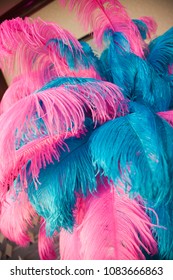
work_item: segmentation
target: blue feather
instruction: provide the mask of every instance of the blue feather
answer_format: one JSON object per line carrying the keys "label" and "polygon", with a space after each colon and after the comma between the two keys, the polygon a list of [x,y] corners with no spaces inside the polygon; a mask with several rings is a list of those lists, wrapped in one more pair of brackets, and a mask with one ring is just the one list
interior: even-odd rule
{"label": "blue feather", "polygon": [[94,126],[90,120],[86,120],[86,126],[88,131],[85,136],[78,138],[73,137],[65,140],[65,144],[64,149],[61,153],[60,160],[53,163],[47,166],[46,169],[41,169],[38,180],[39,184],[38,189],[35,188],[34,182],[31,177],[28,180],[28,196],[31,203],[39,215],[43,217],[46,221],[46,226],[47,234],[52,235],[56,229],[59,231],[62,227],[67,230],[72,230],[75,222],[73,216],[73,212],[75,208],[76,200],[76,193],[86,196],[88,192],[94,192],[96,189],[96,178],[90,154],[88,150],[88,140]]}
{"label": "blue feather", "polygon": [[[131,103],[131,114],[125,116],[108,122],[92,133],[90,145],[93,163],[97,172],[101,172],[116,184],[119,184],[120,180],[126,187],[131,186],[131,193],[133,194],[137,192],[145,199],[150,199],[157,205],[168,194],[170,187],[170,181],[172,177],[173,143],[173,129],[164,121],[163,121],[148,109],[146,107]],[[170,200],[172,197],[172,191],[171,193]],[[163,134],[166,130],[167,134]]]}
{"label": "blue feather", "polygon": [[142,103],[151,108],[155,112],[168,110],[170,108],[171,96],[171,86],[169,81],[158,74],[151,65],[144,60],[128,51],[126,46],[121,47],[116,43],[116,39],[110,43],[109,49],[106,54],[107,59],[110,66],[111,77],[112,77],[114,84],[118,85],[122,91],[125,97],[129,98],[132,101]]}
{"label": "blue feather", "polygon": [[149,52],[147,58],[148,61],[158,73],[167,75],[168,70],[168,66],[173,63],[173,27],[166,32],[162,35],[151,41],[148,47],[149,48]]}
{"label": "blue feather", "polygon": [[91,48],[86,42],[82,42],[82,40],[80,43],[82,47],[83,53],[74,47],[72,42],[70,46],[65,44],[62,40],[58,39],[52,39],[47,42],[47,46],[51,44],[54,46],[55,50],[59,50],[61,56],[66,59],[66,61],[68,65],[71,70],[77,70],[82,68],[84,69],[88,69],[92,66],[100,76],[100,77],[104,78],[105,76],[104,70],[104,66],[97,56],[94,54]]}
{"label": "blue feather", "polygon": [[145,24],[142,20],[136,19],[131,20],[134,22],[138,29],[140,33],[143,40],[146,40],[147,38],[148,28],[146,24],[146,22]]}
{"label": "blue feather", "polygon": [[51,81],[42,87],[39,91],[43,91],[54,87],[58,87],[64,85],[67,89],[68,87],[68,85],[84,85],[86,83],[91,83],[96,82],[100,83],[102,82],[101,80],[97,80],[93,78],[89,78],[73,77],[57,77],[57,78]]}

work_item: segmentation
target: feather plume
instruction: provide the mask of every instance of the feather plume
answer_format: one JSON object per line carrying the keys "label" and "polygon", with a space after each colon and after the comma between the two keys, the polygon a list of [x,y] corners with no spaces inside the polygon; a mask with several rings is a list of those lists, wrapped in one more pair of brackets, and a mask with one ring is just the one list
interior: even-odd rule
{"label": "feather plume", "polygon": [[41,88],[45,83],[44,81],[40,80],[40,76],[39,73],[34,72],[29,74],[29,77],[25,76],[27,75],[22,75],[15,77],[10,85],[4,94],[1,101],[0,108],[0,114],[4,113],[6,111],[19,100],[31,94],[35,91]]}
{"label": "feather plume", "polygon": [[46,223],[46,231],[48,235],[52,235],[56,229],[58,231],[62,228],[72,230],[74,223],[73,211],[76,203],[76,194],[80,193],[86,196],[90,192],[94,192],[96,188],[96,179],[94,169],[92,165],[91,156],[88,147],[88,139],[94,129],[91,120],[87,120],[85,125],[88,132],[79,138],[72,137],[64,141],[66,145],[60,155],[59,161],[55,161],[51,164],[47,165],[45,169],[41,169],[38,178],[38,188],[35,187],[35,183],[32,178],[28,176],[28,196],[31,203],[37,213],[45,219]]}
{"label": "feather plume", "polygon": [[[84,211],[83,219],[80,224],[76,225],[73,233],[61,232],[60,235],[60,255],[62,259],[76,259],[77,257],[81,259],[90,260],[129,259],[145,259],[142,249],[150,255],[156,254],[157,250],[157,245],[152,235],[151,230],[152,225],[148,217],[145,212],[136,201],[128,198],[128,196],[123,193],[122,189],[120,190],[121,194],[116,191],[114,186],[110,186],[106,184],[98,186],[98,191],[95,195],[90,195],[85,199],[83,199]],[[77,252],[73,255],[74,251],[67,250],[72,246],[73,249],[74,244],[78,244],[76,248]],[[65,243],[65,238],[69,241]],[[76,214],[78,210],[76,209]]]}
{"label": "feather plume", "polygon": [[80,20],[86,29],[93,31],[93,35],[96,42],[97,46],[102,46],[104,39],[104,35],[105,31],[110,30],[114,32],[122,32],[126,38],[130,42],[131,51],[140,56],[143,56],[142,44],[140,34],[134,22],[131,20],[122,4],[118,0],[114,1],[102,0],[77,0],[79,1],[73,0],[61,0],[62,4],[70,3],[70,8],[75,10]]}
{"label": "feather plume", "polygon": [[144,60],[131,53],[128,47],[129,45],[127,41],[121,33],[117,33],[112,36],[112,39],[108,49],[101,57],[101,61],[107,65],[107,68],[114,83],[120,87],[125,97],[129,98],[130,100],[145,104],[157,112],[160,111],[164,111],[169,109],[171,102],[171,84],[168,80],[161,76],[155,71],[151,65]]}
{"label": "feather plume", "polygon": [[157,30],[157,24],[153,18],[151,17],[150,17],[144,16],[146,17],[141,17],[138,19],[134,19],[133,21],[136,25],[138,28],[140,33],[143,40],[150,39],[151,39],[152,35],[155,35]]}
{"label": "feather plume", "polygon": [[38,237],[38,247],[39,255],[41,260],[56,260],[57,258],[55,249],[55,245],[54,243],[55,241],[53,237],[47,237],[46,234],[45,227],[45,223],[44,219],[41,219],[39,232]]}
{"label": "feather plume", "polygon": [[31,227],[32,223],[32,219],[36,214],[28,200],[27,194],[25,190],[21,191],[17,194],[17,190],[13,188],[12,187],[7,193],[3,199],[1,197],[1,205],[0,210],[1,208],[0,217],[0,230],[5,237],[21,246],[27,246],[30,241],[30,238],[28,234],[28,228]]}
{"label": "feather plume", "polygon": [[[1,170],[0,177],[0,186],[1,194],[4,194],[11,185],[13,186],[13,182],[16,177],[20,176],[20,182],[21,180],[26,187],[26,182],[28,174],[32,175],[33,180],[37,182],[39,172],[41,168],[46,168],[47,164],[53,163],[53,160],[59,160],[60,155],[60,151],[63,150],[63,145],[65,145],[64,140],[74,135],[70,132],[63,134],[59,136],[55,135],[56,136],[46,136],[32,141],[28,143],[19,149],[15,153],[15,160],[13,163],[11,162]],[[75,136],[78,137],[83,131],[79,131]],[[30,162],[29,168],[26,173],[26,167],[28,166],[28,162]]]}
{"label": "feather plume", "polygon": [[[23,19],[17,18],[12,20],[3,22],[0,27],[1,28],[0,39],[0,52],[1,56],[0,63],[0,67],[7,70],[10,74],[24,74],[29,76],[32,71],[39,73],[39,79],[43,80],[45,83],[56,77],[65,75],[76,76],[79,70],[79,76],[81,70],[85,69],[86,70],[81,72],[87,76],[87,68],[92,77],[99,77],[92,66],[92,71],[90,71],[90,63],[82,49],[81,45],[69,32],[64,30],[54,23],[48,22],[47,23],[39,19],[32,20],[28,18]],[[5,49],[5,55],[3,54]]]}
{"label": "feather plume", "polygon": [[[131,192],[133,193],[137,192],[145,199],[149,199],[155,204],[159,204],[168,194],[172,180],[172,174],[173,138],[172,127],[160,118],[155,115],[147,108],[133,103],[134,108],[134,112],[126,116],[108,122],[93,132],[90,145],[93,163],[98,172],[102,172],[111,180],[118,184],[119,180],[128,187],[131,186]],[[170,199],[172,199],[172,191],[170,194]],[[164,140],[162,135],[164,135]]]}
{"label": "feather plume", "polygon": [[0,137],[1,157],[4,159],[3,166],[15,161],[15,150],[20,148],[23,145],[34,139],[42,137],[46,135],[51,135],[51,136],[70,131],[74,134],[83,127],[86,112],[89,111],[95,123],[99,122],[102,123],[109,119],[114,118],[118,115],[124,114],[125,106],[121,104],[123,97],[118,88],[110,83],[93,80],[92,82],[84,83],[85,86],[80,85],[72,85],[56,87],[42,91],[38,91],[21,99],[12,106],[11,106],[9,110],[0,116],[0,125],[2,129]]}
{"label": "feather plume", "polygon": [[173,63],[173,27],[166,32],[162,35],[156,38],[152,41],[150,43],[148,47],[149,48],[149,52],[147,58],[147,59],[149,62],[158,73],[167,75],[166,74],[168,73],[168,68],[171,63]]}

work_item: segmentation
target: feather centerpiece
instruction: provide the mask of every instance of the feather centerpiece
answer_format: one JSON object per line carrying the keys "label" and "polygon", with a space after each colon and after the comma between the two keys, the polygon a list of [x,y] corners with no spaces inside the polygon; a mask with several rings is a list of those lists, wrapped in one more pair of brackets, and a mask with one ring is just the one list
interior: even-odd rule
{"label": "feather centerpiece", "polygon": [[8,72],[14,79],[4,96],[0,105],[0,159],[0,229],[6,237],[22,246],[26,246],[30,241],[28,230],[32,225],[32,217],[36,215],[40,217],[40,227],[38,237],[38,250],[41,259],[56,259],[57,238],[60,237],[60,259],[128,259],[133,260],[150,258],[173,259],[172,229],[173,225],[172,207],[173,195],[173,123],[172,119],[173,97],[173,75],[172,28],[161,36],[151,40],[157,29],[157,23],[150,17],[142,17],[132,21],[125,8],[118,0],[93,0],[71,1],[62,0],[63,4],[69,3],[69,8],[75,10],[82,24],[92,32],[98,49],[104,49],[99,57],[86,42],[80,42],[69,33],[54,23],[42,21],[41,19],[32,20],[28,18],[5,21],[0,25],[0,67]]}

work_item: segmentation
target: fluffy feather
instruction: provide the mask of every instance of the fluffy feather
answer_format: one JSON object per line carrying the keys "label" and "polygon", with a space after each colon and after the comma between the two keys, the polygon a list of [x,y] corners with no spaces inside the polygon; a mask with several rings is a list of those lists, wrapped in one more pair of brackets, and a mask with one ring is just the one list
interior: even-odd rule
{"label": "fluffy feather", "polygon": [[88,82],[84,82],[85,86],[76,83],[66,86],[55,87],[42,91],[38,91],[21,99],[8,109],[9,110],[0,116],[0,125],[2,128],[0,137],[1,157],[4,159],[3,166],[15,161],[15,150],[20,148],[23,145],[34,139],[42,137],[46,135],[58,135],[58,134],[70,131],[74,134],[83,127],[86,111],[92,116],[94,122],[104,122],[108,119],[114,118],[118,115],[124,114],[125,108],[120,102],[123,101],[123,97],[118,88],[110,83],[93,80]]}
{"label": "fluffy feather", "polygon": [[[87,68],[92,77],[98,77],[92,65],[92,73],[90,70],[90,63],[82,49],[81,45],[69,32],[64,30],[54,23],[48,22],[47,23],[39,19],[32,20],[28,18],[23,19],[17,18],[12,20],[3,22],[1,25],[0,42],[0,52],[1,56],[0,61],[0,65],[3,69],[7,69],[8,74],[24,74],[28,76],[33,71],[39,73],[39,79],[44,81],[45,83],[56,77],[65,75],[76,76],[79,70],[79,76],[81,70],[84,69],[86,70],[81,72],[87,76]],[[3,54],[5,49],[5,55]]]}
{"label": "fluffy feather", "polygon": [[[65,145],[64,140],[74,135],[70,132],[62,134],[61,136],[54,135],[56,136],[46,136],[32,141],[28,143],[19,149],[15,153],[14,162],[9,162],[9,164],[2,169],[0,175],[0,189],[2,194],[6,192],[8,188],[12,185],[13,187],[13,182],[16,177],[20,176],[20,182],[21,180],[26,187],[26,178],[30,173],[34,181],[37,182],[39,172],[41,168],[46,168],[47,164],[53,163],[53,160],[59,160],[60,155],[60,151],[63,149],[63,145]],[[30,163],[29,167],[26,174],[26,168],[29,161]],[[83,131],[79,131],[76,135],[77,138]]]}
{"label": "fluffy feather", "polygon": [[[90,195],[85,199],[83,201],[84,214],[81,223],[76,226],[73,233],[61,232],[60,235],[60,253],[61,259],[81,259],[90,260],[131,259],[145,259],[142,249],[152,256],[157,253],[157,244],[152,235],[151,230],[152,225],[148,217],[145,212],[135,200],[129,199],[121,189],[119,194],[116,190],[114,186],[104,185],[98,186],[98,191],[95,195]],[[77,244],[75,253],[73,249],[74,244]],[[77,208],[76,213],[81,210]],[[72,245],[72,251],[69,249]]]}
{"label": "fluffy feather", "polygon": [[4,198],[1,198],[1,205],[0,210],[1,208],[0,217],[0,230],[5,237],[21,246],[27,246],[30,241],[30,238],[28,234],[28,229],[32,224],[32,219],[36,214],[29,201],[28,200],[27,194],[25,190],[21,191],[18,193],[16,192],[18,191],[13,188],[12,187],[7,193]]}
{"label": "fluffy feather", "polygon": [[38,247],[39,255],[41,260],[56,260],[57,258],[55,247],[54,241],[55,243],[55,241],[53,237],[47,237],[46,234],[45,227],[45,223],[44,219],[41,219],[39,232],[38,237]]}
{"label": "fluffy feather", "polygon": [[[103,172],[109,179],[114,181],[116,185],[120,179],[127,188],[130,184],[132,193],[138,192],[145,199],[150,199],[153,203],[158,204],[166,198],[169,191],[172,180],[172,176],[173,138],[172,127],[155,115],[148,109],[140,105],[133,104],[135,107],[134,112],[126,116],[108,122],[93,132],[90,145],[94,165],[98,172]],[[172,199],[172,192],[170,192],[170,199]]]}
{"label": "fluffy feather", "polygon": [[29,77],[26,75],[22,75],[15,77],[10,85],[5,92],[2,98],[0,106],[0,114],[4,113],[6,111],[19,100],[31,94],[35,91],[41,88],[45,83],[45,81],[41,80],[40,81],[40,77],[39,73],[33,72],[34,73],[29,73]]}
{"label": "fluffy feather", "polygon": [[146,17],[141,17],[138,19],[134,19],[133,21],[137,26],[141,35],[143,40],[147,39],[151,39],[152,35],[155,35],[157,30],[157,24],[153,18],[151,17],[144,16]]}
{"label": "fluffy feather", "polygon": [[171,102],[171,84],[168,80],[161,76],[155,71],[151,65],[144,60],[131,53],[128,47],[129,45],[127,41],[121,33],[114,33],[110,45],[107,51],[101,57],[101,61],[106,64],[111,76],[114,83],[120,87],[125,97],[128,97],[130,100],[145,104],[157,112],[160,111],[164,111],[169,109]]}
{"label": "fluffy feather", "polygon": [[173,27],[166,32],[162,35],[151,41],[148,47],[149,47],[149,52],[147,58],[147,59],[157,72],[161,74],[167,74],[168,72],[168,67],[172,62],[173,64]]}
{"label": "fluffy feather", "polygon": [[88,132],[79,138],[72,137],[65,140],[65,144],[64,151],[61,152],[59,162],[55,161],[51,164],[47,165],[45,170],[41,168],[38,179],[39,184],[36,190],[35,183],[30,175],[30,178],[28,175],[28,196],[30,201],[37,213],[45,219],[46,223],[46,230],[48,235],[52,235],[56,229],[58,231],[62,228],[73,230],[74,220],[73,212],[76,202],[76,194],[79,193],[86,196],[88,192],[94,192],[96,188],[96,176],[92,165],[91,156],[88,147],[88,139],[93,130],[93,124],[91,120],[87,120],[85,125]]}
{"label": "fluffy feather", "polygon": [[68,1],[64,0],[61,0],[62,3],[70,2],[70,9],[74,9],[78,15],[79,19],[83,24],[85,28],[93,31],[93,35],[97,45],[102,47],[104,36],[104,32],[108,30],[112,30],[114,32],[122,32],[129,42],[132,52],[140,56],[143,56],[142,44],[140,34],[137,27],[130,18],[122,4],[117,0],[116,1],[110,0],[112,1],[104,0],[84,0],[80,1],[72,0]]}

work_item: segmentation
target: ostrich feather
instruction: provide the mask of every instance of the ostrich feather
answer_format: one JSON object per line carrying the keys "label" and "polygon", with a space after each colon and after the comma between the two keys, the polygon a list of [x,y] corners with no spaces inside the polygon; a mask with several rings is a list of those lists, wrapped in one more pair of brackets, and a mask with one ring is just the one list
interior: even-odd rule
{"label": "ostrich feather", "polygon": [[147,59],[157,72],[161,74],[165,74],[165,76],[168,72],[168,67],[172,62],[173,64],[173,27],[166,32],[162,35],[156,38],[152,41],[150,43],[148,47],[149,47],[149,52],[147,58]]}
{"label": "ostrich feather", "polygon": [[[61,232],[60,235],[60,255],[62,259],[76,259],[76,255],[82,259],[89,260],[132,259],[145,259],[142,249],[153,256],[157,251],[157,244],[152,235],[151,228],[152,225],[148,217],[145,212],[135,200],[129,199],[127,195],[124,194],[122,190],[118,193],[115,189],[115,187],[106,184],[98,186],[98,192],[93,195],[89,195],[86,199],[83,199],[84,214],[81,223],[75,226],[73,233]],[[77,252],[68,250],[72,246],[77,243],[78,245],[76,248]],[[67,237],[68,243],[64,242]],[[81,210],[77,208],[76,213]]]}
{"label": "ostrich feather", "polygon": [[151,39],[152,35],[155,35],[157,30],[157,24],[153,18],[151,17],[150,17],[144,16],[146,17],[141,17],[138,19],[134,19],[133,21],[136,25],[138,28],[140,33],[143,40],[150,39]]}
{"label": "ostrich feather", "polygon": [[72,230],[73,229],[74,221],[73,211],[76,203],[76,194],[79,193],[85,196],[90,192],[94,192],[96,189],[96,176],[92,165],[91,156],[88,147],[88,139],[94,129],[92,121],[88,119],[85,124],[88,132],[79,138],[72,137],[64,141],[66,145],[60,155],[59,161],[55,161],[51,164],[47,165],[45,169],[41,169],[38,178],[39,183],[37,188],[35,187],[35,183],[32,178],[28,176],[28,196],[31,203],[36,212],[46,220],[46,229],[47,235],[52,235],[55,230],[59,232],[61,228]]}
{"label": "ostrich feather", "polygon": [[[13,186],[13,182],[16,177],[20,176],[20,182],[21,180],[26,188],[26,183],[28,174],[32,175],[33,181],[37,182],[39,172],[41,168],[46,168],[47,164],[53,163],[53,160],[59,160],[60,155],[60,151],[63,150],[63,145],[65,145],[64,140],[74,135],[70,132],[60,135],[50,136],[46,136],[32,141],[28,143],[19,149],[15,153],[15,161],[10,163],[1,170],[0,177],[0,189],[2,194],[6,192],[9,186]],[[74,136],[78,137],[84,132],[80,131]],[[30,163],[29,167],[26,173],[26,168],[29,161]]]}
{"label": "ostrich feather", "polygon": [[[144,199],[148,199],[157,205],[166,198],[170,189],[170,185],[172,181],[172,176],[173,138],[172,127],[156,115],[152,113],[149,109],[141,105],[133,104],[134,107],[130,114],[108,122],[93,132],[91,139],[90,145],[93,162],[97,172],[101,172],[111,180],[118,184],[119,180],[128,187],[130,184],[132,193],[138,192]],[[170,192],[170,199],[172,199],[172,192]]]}
{"label": "ostrich feather", "polygon": [[56,260],[57,258],[55,247],[54,241],[55,243],[55,241],[53,237],[47,237],[46,234],[45,227],[45,223],[44,219],[41,219],[39,232],[38,237],[38,247],[39,255],[41,260]]}
{"label": "ostrich feather", "polygon": [[[81,45],[69,32],[64,30],[54,23],[48,22],[47,23],[39,19],[32,20],[28,18],[23,19],[17,18],[12,20],[3,22],[1,25],[0,44],[0,51],[1,55],[0,64],[3,69],[7,69],[9,74],[26,74],[28,77],[31,71],[38,72],[40,76],[39,78],[44,81],[44,83],[48,82],[54,77],[66,75],[76,76],[79,70],[79,76],[81,70],[85,69],[86,70],[81,72],[87,76],[87,68],[92,78],[98,76],[92,66],[92,73],[90,70],[90,63],[82,49]],[[6,54],[4,56],[4,49],[6,50]]]}
{"label": "ostrich feather", "polygon": [[123,97],[118,88],[110,83],[93,80],[92,82],[85,83],[85,87],[79,84],[50,88],[43,91],[38,91],[21,99],[8,109],[9,110],[0,116],[0,124],[2,128],[1,134],[0,136],[1,156],[4,160],[3,164],[4,166],[10,162],[14,163],[15,150],[20,148],[23,145],[34,139],[47,135],[58,135],[58,134],[70,131],[75,134],[78,130],[82,129],[85,118],[86,111],[90,112],[94,122],[104,122],[108,119],[116,117],[116,115],[120,115],[125,111],[124,106],[120,104],[123,100]]}
{"label": "ostrich feather", "polygon": [[93,0],[87,1],[89,0],[76,1],[72,0],[68,1],[64,0],[60,0],[63,4],[70,3],[70,9],[74,9],[85,28],[93,31],[93,36],[96,43],[100,48],[103,44],[104,38],[104,32],[108,30],[112,30],[114,32],[122,32],[126,38],[130,42],[131,51],[140,56],[143,56],[142,44],[140,34],[137,27],[132,20],[131,20],[122,4],[118,0],[114,1],[102,0]]}
{"label": "ostrich feather", "polygon": [[171,84],[166,78],[162,77],[155,71],[151,65],[144,60],[129,52],[128,45],[127,41],[121,33],[115,33],[112,37],[111,43],[107,51],[101,57],[101,61],[105,62],[106,60],[107,69],[109,69],[110,74],[114,83],[120,87],[125,97],[129,98],[130,100],[145,104],[151,108],[156,112],[161,111],[169,110],[171,103],[172,94],[171,91]]}
{"label": "ostrich feather", "polygon": [[32,219],[36,214],[29,201],[28,200],[27,194],[25,190],[21,191],[17,194],[17,190],[13,188],[6,193],[5,197],[1,198],[0,217],[0,230],[5,237],[12,241],[21,246],[27,246],[30,241],[31,241],[29,236],[28,233],[28,228],[32,226]]}
{"label": "ostrich feather", "polygon": [[31,94],[35,91],[41,88],[45,83],[43,80],[40,80],[40,76],[39,73],[33,72],[34,73],[29,73],[29,77],[26,75],[20,75],[14,78],[12,82],[7,89],[4,94],[1,101],[0,110],[0,114],[4,113],[6,111],[19,100]]}

